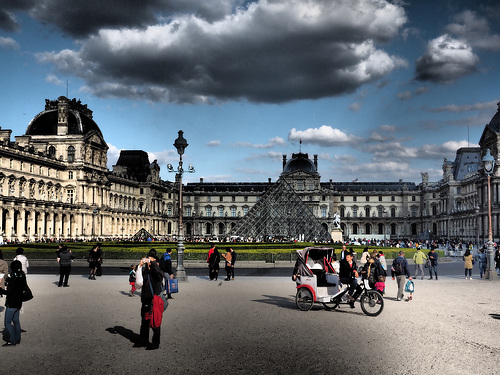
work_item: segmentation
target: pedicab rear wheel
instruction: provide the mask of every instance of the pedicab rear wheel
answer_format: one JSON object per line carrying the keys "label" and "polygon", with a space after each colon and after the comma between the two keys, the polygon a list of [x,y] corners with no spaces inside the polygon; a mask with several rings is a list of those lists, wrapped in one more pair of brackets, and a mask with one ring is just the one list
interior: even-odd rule
{"label": "pedicab rear wheel", "polygon": [[306,288],[299,288],[297,291],[295,300],[298,308],[303,311],[307,311],[311,309],[313,305],[314,302],[312,294],[310,290]]}
{"label": "pedicab rear wheel", "polygon": [[369,316],[375,316],[379,315],[382,311],[384,307],[384,300],[382,295],[378,292],[374,290],[367,290],[361,296],[360,300],[361,308],[364,313]]}

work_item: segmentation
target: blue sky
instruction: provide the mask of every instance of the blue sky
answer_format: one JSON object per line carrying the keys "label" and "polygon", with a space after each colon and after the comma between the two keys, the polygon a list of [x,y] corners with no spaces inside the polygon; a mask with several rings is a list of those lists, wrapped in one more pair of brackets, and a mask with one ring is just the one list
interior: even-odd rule
{"label": "blue sky", "polygon": [[477,145],[485,125],[497,111],[500,82],[500,6],[497,1],[489,1],[275,0],[144,0],[136,3],[117,0],[3,0],[0,4],[0,127],[13,130],[13,136],[24,134],[31,119],[44,109],[45,100],[67,95],[88,104],[109,145],[108,164],[111,169],[122,149],[143,149],[160,164],[162,179],[173,180],[165,165],[179,161],[173,143],[181,129],[189,144],[183,160],[196,166],[196,174],[185,174],[185,181],[259,181],[276,180],[282,170],[282,155],[301,151],[319,155],[319,170],[323,181],[421,181],[421,172],[429,172],[431,182],[441,180],[443,159],[454,160],[457,148]]}

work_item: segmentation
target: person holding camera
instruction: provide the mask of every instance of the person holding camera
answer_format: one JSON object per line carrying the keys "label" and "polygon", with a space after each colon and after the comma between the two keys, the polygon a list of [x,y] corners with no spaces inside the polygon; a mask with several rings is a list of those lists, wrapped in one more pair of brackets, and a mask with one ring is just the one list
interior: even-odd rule
{"label": "person holding camera", "polygon": [[154,350],[159,348],[160,340],[161,327],[152,328],[153,334],[151,343],[149,343],[149,336],[150,322],[149,318],[153,307],[153,295],[160,295],[162,288],[163,273],[159,266],[156,255],[156,251],[150,251],[147,257],[142,259],[138,267],[142,267],[143,283],[141,295],[141,316],[140,337],[140,341],[137,346],[146,346],[146,350]]}

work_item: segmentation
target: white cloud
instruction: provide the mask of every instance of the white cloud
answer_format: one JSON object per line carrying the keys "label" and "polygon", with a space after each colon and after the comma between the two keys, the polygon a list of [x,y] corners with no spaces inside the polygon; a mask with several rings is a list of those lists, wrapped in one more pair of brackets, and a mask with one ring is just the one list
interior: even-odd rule
{"label": "white cloud", "polygon": [[19,49],[19,45],[14,39],[7,37],[0,37],[0,48],[9,49]]}
{"label": "white cloud", "polygon": [[235,146],[240,147],[245,147],[263,149],[268,149],[277,146],[281,146],[285,144],[285,140],[282,138],[278,136],[275,137],[270,139],[269,138],[269,142],[265,144],[253,144],[245,141],[239,142],[236,143]]}
{"label": "white cloud", "polygon": [[219,140],[214,140],[207,142],[207,146],[212,147],[217,147],[221,145],[221,141]]}
{"label": "white cloud", "polygon": [[294,128],[289,132],[288,139],[291,141],[301,141],[307,144],[316,144],[322,146],[337,146],[354,145],[363,142],[363,138],[348,134],[338,129],[323,124],[320,128],[310,128],[303,131],[299,131]]}
{"label": "white cloud", "polygon": [[453,81],[466,75],[476,71],[476,66],[479,62],[478,56],[474,54],[471,47],[466,41],[452,38],[448,33],[428,42],[425,54],[419,58],[416,63],[416,71],[417,79],[423,81],[431,81],[444,83]]}
{"label": "white cloud", "polygon": [[64,82],[57,77],[57,76],[53,74],[49,74],[45,79],[45,81],[52,84],[57,86],[61,86],[64,85]]}

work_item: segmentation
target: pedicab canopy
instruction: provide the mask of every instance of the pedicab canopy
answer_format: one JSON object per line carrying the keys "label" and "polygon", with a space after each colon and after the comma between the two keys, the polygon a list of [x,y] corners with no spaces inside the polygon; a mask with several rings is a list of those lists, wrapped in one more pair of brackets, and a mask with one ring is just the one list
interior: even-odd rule
{"label": "pedicab canopy", "polygon": [[322,271],[328,273],[333,273],[335,272],[332,266],[332,261],[336,260],[335,259],[335,251],[333,248],[325,247],[308,247],[304,249],[297,250],[297,258],[295,266],[295,270],[294,274],[298,274],[302,276],[313,276],[312,268],[319,265]]}

